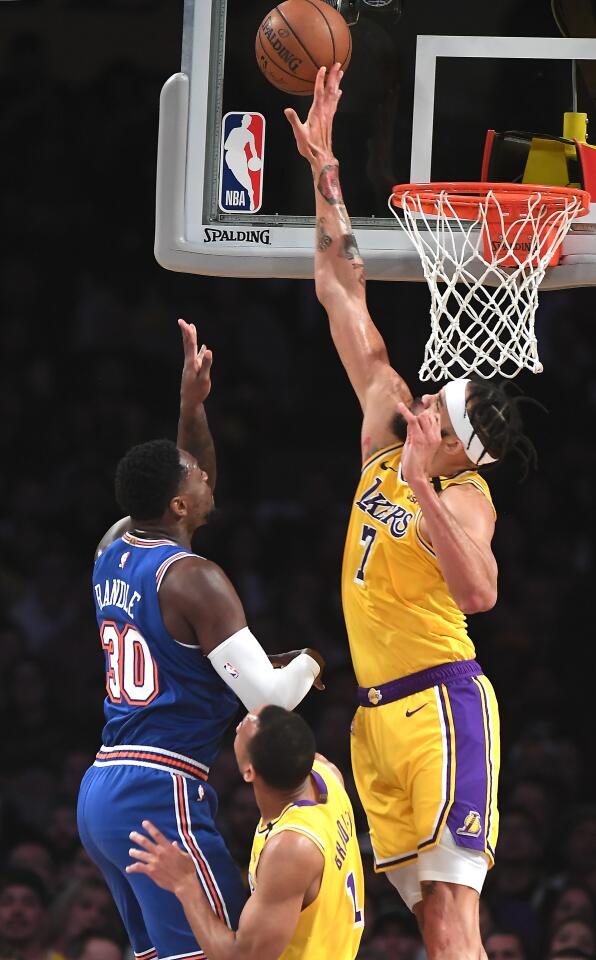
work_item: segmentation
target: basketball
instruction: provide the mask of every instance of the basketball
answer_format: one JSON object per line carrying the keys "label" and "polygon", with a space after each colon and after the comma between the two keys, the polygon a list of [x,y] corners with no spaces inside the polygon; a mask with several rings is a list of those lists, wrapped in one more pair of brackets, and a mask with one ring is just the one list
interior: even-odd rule
{"label": "basketball", "polygon": [[267,14],[258,29],[255,46],[257,61],[262,73],[271,84],[284,92],[296,95],[312,95],[317,72],[322,65],[331,68],[338,61],[345,72],[350,60],[352,47],[350,30],[345,20],[338,11],[321,0],[285,0]]}

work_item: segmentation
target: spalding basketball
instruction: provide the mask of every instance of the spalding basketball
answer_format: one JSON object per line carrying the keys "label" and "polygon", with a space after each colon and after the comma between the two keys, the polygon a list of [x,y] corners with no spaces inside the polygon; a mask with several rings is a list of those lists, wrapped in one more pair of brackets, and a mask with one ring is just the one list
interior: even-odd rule
{"label": "spalding basketball", "polygon": [[321,0],[285,0],[267,14],[258,29],[255,46],[257,61],[264,76],[276,87],[288,93],[299,95],[312,95],[317,72],[322,65],[330,69],[336,61],[346,70],[350,60],[352,47],[350,30],[345,20],[338,11]]}

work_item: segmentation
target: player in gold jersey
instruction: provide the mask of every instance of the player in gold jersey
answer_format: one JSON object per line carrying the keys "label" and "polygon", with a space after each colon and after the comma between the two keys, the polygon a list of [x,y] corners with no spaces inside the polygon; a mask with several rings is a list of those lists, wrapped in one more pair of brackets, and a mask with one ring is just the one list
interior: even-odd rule
{"label": "player in gold jersey", "polygon": [[204,950],[188,956],[188,960],[235,960],[355,960],[364,925],[364,880],[352,808],[339,770],[315,752],[314,735],[300,716],[276,706],[267,706],[247,715],[237,728],[235,751],[239,769],[245,781],[253,785],[261,816],[253,842],[249,874],[251,897],[242,912],[237,932],[231,930],[215,915],[199,883],[193,861],[146,820],[142,824],[152,839],[134,831],[130,838],[139,846],[129,852],[137,860],[128,871],[144,873],[179,897],[192,931]]}
{"label": "player in gold jersey", "polygon": [[352,757],[356,783],[368,818],[376,868],[387,875],[419,920],[429,960],[476,960],[484,956],[479,929],[479,896],[488,866],[492,865],[498,827],[496,797],[499,762],[499,721],[494,691],[477,662],[464,615],[491,609],[497,598],[497,567],[491,548],[495,517],[489,490],[476,468],[501,458],[513,446],[530,459],[534,448],[523,435],[516,401],[502,387],[462,379],[450,382],[436,393],[414,400],[406,383],[390,365],[385,345],[367,310],[363,264],[342,196],[331,140],[333,119],[340,96],[341,70],[337,64],[326,79],[324,67],[318,73],[313,104],[304,124],[291,109],[286,110],[301,155],[309,161],[314,179],[317,222],[315,274],[317,296],[328,314],[333,341],[363,409],[362,473],[351,511],[342,572],[342,598],[352,658],[359,686],[359,706],[352,728]]}

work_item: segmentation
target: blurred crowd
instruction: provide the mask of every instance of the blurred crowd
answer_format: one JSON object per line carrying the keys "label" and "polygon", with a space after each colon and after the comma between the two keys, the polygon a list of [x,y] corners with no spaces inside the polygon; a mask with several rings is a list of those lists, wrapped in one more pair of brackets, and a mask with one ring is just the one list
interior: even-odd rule
{"label": "blurred crowd", "polygon": [[[343,537],[359,470],[359,411],[334,352],[311,282],[217,279],[169,275],[152,261],[153,202],[159,75],[127,62],[110,63],[81,88],[55,79],[45,63],[43,41],[34,33],[17,36],[3,65],[0,100],[5,143],[0,242],[2,460],[0,538],[0,707],[4,756],[0,776],[0,960],[123,960],[129,947],[108,890],[77,839],[75,810],[78,782],[100,744],[105,676],[89,584],[95,544],[118,515],[111,482],[117,460],[133,442],[175,434],[181,350],[175,318],[185,316],[214,351],[213,391],[207,407],[218,452],[217,516],[197,537],[196,550],[221,563],[242,596],[252,630],[270,653],[310,644],[328,660],[327,690],[311,693],[301,709],[316,731],[318,747],[350,777],[349,734],[355,691],[341,611],[339,580]],[[521,385],[549,410],[527,406],[528,429],[538,448],[539,468],[521,484],[515,459],[488,475],[499,514],[495,548],[500,568],[500,600],[494,612],[473,618],[470,627],[480,661],[496,686],[502,715],[501,830],[495,869],[489,873],[481,905],[481,923],[489,960],[592,960],[596,955],[596,809],[593,702],[594,484],[595,469],[596,361],[592,290],[543,294],[537,330],[546,373]],[[360,957],[368,960],[422,960],[424,954],[415,925],[384,876],[374,875],[365,821],[352,786],[367,874],[366,925]],[[398,368],[414,386],[427,326],[428,294],[424,285],[369,284],[370,306]],[[244,874],[257,814],[251,790],[238,776],[229,737],[212,775],[220,797],[219,824]]]}

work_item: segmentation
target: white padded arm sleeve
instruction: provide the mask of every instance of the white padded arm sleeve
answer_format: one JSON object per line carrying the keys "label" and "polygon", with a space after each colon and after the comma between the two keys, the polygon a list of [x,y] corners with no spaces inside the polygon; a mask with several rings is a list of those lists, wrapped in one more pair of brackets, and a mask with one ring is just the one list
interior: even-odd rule
{"label": "white padded arm sleeve", "polygon": [[292,710],[299,704],[308,692],[320,671],[319,664],[307,654],[301,654],[285,667],[275,669],[258,641],[247,626],[234,634],[208,654],[208,658],[218,674],[235,693],[249,712],[264,704],[273,704]]}

